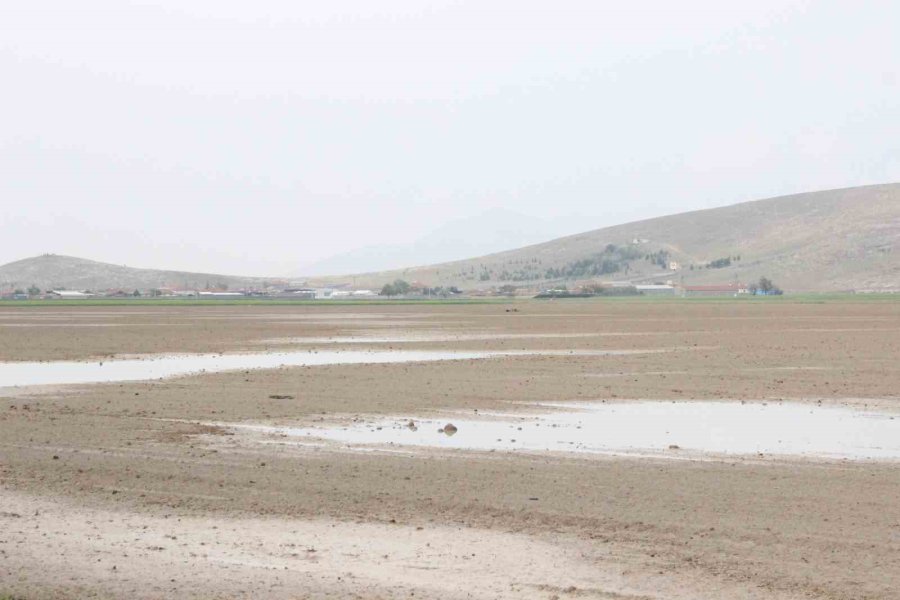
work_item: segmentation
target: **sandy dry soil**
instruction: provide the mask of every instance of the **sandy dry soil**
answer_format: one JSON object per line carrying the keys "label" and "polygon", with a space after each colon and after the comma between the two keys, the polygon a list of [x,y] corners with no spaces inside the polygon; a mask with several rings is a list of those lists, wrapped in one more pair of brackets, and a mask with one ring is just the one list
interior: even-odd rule
{"label": "sandy dry soil", "polygon": [[233,431],[205,423],[311,424],[383,415],[426,416],[449,411],[515,410],[517,401],[665,399],[781,399],[872,407],[900,412],[900,303],[523,302],[514,305],[334,307],[62,308],[0,309],[0,356],[3,360],[92,359],[134,353],[359,347],[346,337],[392,339],[365,347],[433,349],[661,350],[668,352],[598,356],[524,356],[432,363],[303,367],[195,375],[160,381],[0,390],[0,593],[25,598],[306,597],[417,598],[899,598],[900,591],[900,469],[896,463],[745,457],[710,460],[673,460],[451,451],[350,452],[335,448],[244,443]]}

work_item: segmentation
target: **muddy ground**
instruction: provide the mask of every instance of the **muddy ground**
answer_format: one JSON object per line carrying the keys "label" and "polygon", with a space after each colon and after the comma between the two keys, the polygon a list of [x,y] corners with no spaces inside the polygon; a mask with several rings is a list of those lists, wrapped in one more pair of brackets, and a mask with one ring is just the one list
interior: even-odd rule
{"label": "muddy ground", "polygon": [[847,404],[900,412],[900,303],[635,302],[536,301],[487,305],[0,308],[0,360],[99,360],[122,354],[359,348],[353,335],[393,340],[366,344],[365,348],[456,349],[651,350],[655,353],[599,356],[524,356],[418,364],[320,366],[195,375],[159,381],[0,390],[0,593],[24,598],[309,597],[411,598],[899,598],[900,591],[900,470],[896,463],[748,457],[708,460],[672,460],[452,451],[357,452],[328,447],[246,443],[221,423],[307,424],[388,414],[402,418],[491,409],[514,410],[520,401],[667,399],[735,399]]}

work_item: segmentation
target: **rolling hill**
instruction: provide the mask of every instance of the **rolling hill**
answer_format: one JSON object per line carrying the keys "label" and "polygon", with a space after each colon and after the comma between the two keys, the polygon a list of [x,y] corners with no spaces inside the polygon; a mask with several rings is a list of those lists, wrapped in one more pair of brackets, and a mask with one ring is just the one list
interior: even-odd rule
{"label": "rolling hill", "polygon": [[[540,286],[557,281],[591,279],[649,282],[670,280],[687,285],[752,281],[765,275],[789,291],[900,290],[900,184],[886,184],[798,194],[743,203],[725,207],[677,214],[595,230],[513,250],[455,262],[353,276],[356,285],[374,286],[395,278],[431,285],[456,285],[465,288],[505,285]],[[654,263],[677,262],[678,270],[670,270]]]}
{"label": "rolling hill", "polygon": [[145,290],[157,288],[190,289],[260,287],[266,280],[262,278],[240,277],[213,274],[134,268],[67,256],[48,254],[9,263],[0,267],[0,289],[26,288],[33,285],[43,289],[98,290],[119,289],[128,291],[136,289]]}

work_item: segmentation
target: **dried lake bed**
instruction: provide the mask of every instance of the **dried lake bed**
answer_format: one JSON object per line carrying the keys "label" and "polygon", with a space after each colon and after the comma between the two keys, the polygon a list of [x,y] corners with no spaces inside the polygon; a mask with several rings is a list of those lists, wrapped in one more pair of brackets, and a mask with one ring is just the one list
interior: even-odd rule
{"label": "dried lake bed", "polygon": [[900,341],[900,303],[572,302],[444,306],[125,307],[0,310],[0,469],[0,593],[24,597],[191,597],[576,598],[892,598],[900,587]]}

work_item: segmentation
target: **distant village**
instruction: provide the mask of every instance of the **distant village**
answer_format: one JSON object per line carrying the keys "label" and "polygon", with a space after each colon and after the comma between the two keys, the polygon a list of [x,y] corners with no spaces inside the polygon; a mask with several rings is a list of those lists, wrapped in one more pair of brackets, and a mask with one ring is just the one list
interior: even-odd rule
{"label": "distant village", "polygon": [[70,299],[112,298],[125,299],[131,298],[176,299],[239,299],[243,298],[312,300],[335,299],[361,299],[378,297],[379,293],[366,289],[349,289],[349,286],[336,286],[325,288],[299,287],[271,285],[259,288],[231,289],[225,286],[200,289],[173,287],[166,287],[147,289],[120,289],[90,290],[54,289],[42,290],[34,286],[27,289],[0,290],[0,298],[16,300],[39,299]]}
{"label": "distant village", "polygon": [[758,283],[728,283],[701,285],[680,285],[670,280],[638,284],[628,281],[583,280],[564,285],[558,284],[548,287],[508,284],[464,290],[457,287],[433,287],[399,279],[385,285],[379,290],[355,288],[348,284],[340,284],[324,287],[269,286],[261,289],[178,289],[174,288],[85,290],[57,289],[42,290],[35,286],[0,291],[0,300],[50,300],[125,299],[191,299],[208,300],[267,299],[278,300],[341,301],[384,299],[419,299],[513,297],[532,297],[540,299],[601,297],[606,296],[732,297],[758,295],[781,295],[782,291],[769,280],[762,278]]}

